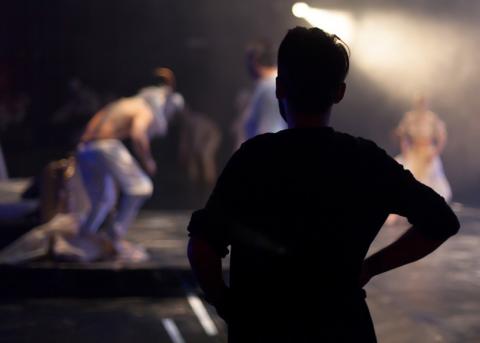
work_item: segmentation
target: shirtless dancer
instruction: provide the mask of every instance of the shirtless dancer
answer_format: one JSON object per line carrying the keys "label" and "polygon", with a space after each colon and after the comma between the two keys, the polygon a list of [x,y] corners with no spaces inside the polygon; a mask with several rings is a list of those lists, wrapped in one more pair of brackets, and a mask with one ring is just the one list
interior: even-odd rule
{"label": "shirtless dancer", "polygon": [[[123,238],[137,214],[140,207],[147,198],[151,196],[153,189],[153,185],[148,175],[153,176],[157,168],[150,149],[150,137],[157,135],[166,135],[168,121],[175,112],[182,110],[184,103],[183,97],[179,94],[174,92],[175,78],[170,69],[161,68],[156,71],[156,75],[164,79],[165,85],[144,88],[135,96],[121,99],[109,104],[98,112],[89,122],[77,150],[77,159],[83,179],[91,204],[91,210],[86,222],[80,230],[80,236],[87,236],[96,233],[110,211],[116,206],[116,212],[106,231],[111,238],[118,253],[122,254],[125,246]],[[140,163],[136,161],[123,144],[121,140],[130,138],[132,142],[134,150]],[[120,194],[117,205],[117,187]]]}

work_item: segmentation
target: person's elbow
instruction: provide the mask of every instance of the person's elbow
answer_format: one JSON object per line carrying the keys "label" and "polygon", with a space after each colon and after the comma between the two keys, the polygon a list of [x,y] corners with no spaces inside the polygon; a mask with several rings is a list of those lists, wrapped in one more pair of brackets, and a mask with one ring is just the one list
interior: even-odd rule
{"label": "person's elbow", "polygon": [[460,229],[461,226],[459,221],[457,217],[455,215],[454,218],[451,220],[448,231],[448,237],[450,237],[458,233]]}
{"label": "person's elbow", "polygon": [[450,216],[443,218],[440,223],[439,238],[446,240],[455,235],[459,232],[461,226],[459,221],[457,217],[452,212]]}
{"label": "person's elbow", "polygon": [[205,261],[203,260],[218,257],[214,250],[208,242],[208,241],[200,237],[193,236],[189,238],[187,249],[187,256],[189,260],[192,265],[200,261]]}
{"label": "person's elbow", "polygon": [[425,237],[430,239],[436,241],[444,242],[459,232],[460,228],[460,224],[458,219],[453,212],[448,213],[448,212],[443,215],[437,214],[437,216],[433,218],[431,217],[427,220],[414,224],[414,227],[420,231]]}
{"label": "person's elbow", "polygon": [[130,133],[130,138],[132,142],[133,145],[137,147],[142,147],[148,144],[148,137],[146,134],[146,133],[136,130],[132,130]]}

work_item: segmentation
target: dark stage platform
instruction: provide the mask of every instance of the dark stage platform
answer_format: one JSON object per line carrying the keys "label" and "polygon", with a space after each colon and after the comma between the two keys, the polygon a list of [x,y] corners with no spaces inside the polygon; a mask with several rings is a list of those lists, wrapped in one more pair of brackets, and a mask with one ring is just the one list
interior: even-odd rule
{"label": "dark stage platform", "polygon": [[133,263],[118,261],[108,261],[85,264],[81,263],[63,263],[47,261],[38,261],[16,266],[0,266],[0,276],[6,282],[0,285],[0,295],[21,297],[25,296],[46,297],[71,296],[77,297],[132,296],[162,296],[178,294],[179,282],[190,276],[186,254],[187,235],[185,229],[189,219],[189,213],[185,212],[157,212],[143,211],[129,232],[127,239],[146,248],[150,257],[149,261]]}
{"label": "dark stage platform", "polygon": [[[130,232],[130,239],[145,246],[152,257],[151,261],[137,264],[106,262],[85,265],[77,264],[37,262],[17,267],[4,267],[0,268],[1,288],[4,296],[0,305],[0,342],[54,342],[67,340],[71,343],[82,342],[226,342],[225,327],[209,306],[203,302],[190,274],[185,254],[186,242],[186,226],[190,212],[165,212],[143,211]],[[422,342],[480,342],[480,227],[480,209],[456,207],[462,223],[461,232],[438,251],[424,260],[376,278],[367,286],[368,300],[374,320],[379,342],[395,343]],[[371,249],[376,250],[402,233],[407,226],[385,227]],[[17,297],[5,297],[6,293]]]}

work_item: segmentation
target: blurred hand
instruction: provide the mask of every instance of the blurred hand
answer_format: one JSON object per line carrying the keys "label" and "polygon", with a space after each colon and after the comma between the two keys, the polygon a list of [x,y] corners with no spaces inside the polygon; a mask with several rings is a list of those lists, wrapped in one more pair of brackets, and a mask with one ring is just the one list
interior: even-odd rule
{"label": "blurred hand", "polygon": [[156,171],[157,171],[157,167],[155,162],[152,158],[151,160],[146,161],[145,166],[146,172],[151,176],[155,175]]}

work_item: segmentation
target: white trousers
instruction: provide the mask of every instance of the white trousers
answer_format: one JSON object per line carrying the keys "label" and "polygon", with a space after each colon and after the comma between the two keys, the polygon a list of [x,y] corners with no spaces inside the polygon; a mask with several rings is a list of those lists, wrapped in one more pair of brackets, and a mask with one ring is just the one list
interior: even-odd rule
{"label": "white trousers", "polygon": [[[80,144],[77,150],[77,159],[85,187],[91,203],[91,210],[84,225],[80,229],[80,234],[88,235],[96,233],[111,210],[118,204],[112,222],[107,226],[107,231],[114,240],[124,237],[129,227],[135,218],[140,207],[146,199],[152,195],[153,185],[151,181],[122,143],[115,139],[104,139]],[[116,193],[119,188],[120,194]]]}
{"label": "white trousers", "polygon": [[[399,155],[394,158],[407,169],[410,170],[417,180],[423,183],[431,188],[444,198],[448,202],[450,202],[452,198],[452,190],[445,174],[442,162],[439,156],[435,156],[429,163],[421,166],[424,168],[418,168],[418,158],[405,158],[401,155]],[[423,172],[420,176],[416,171],[419,169]]]}

